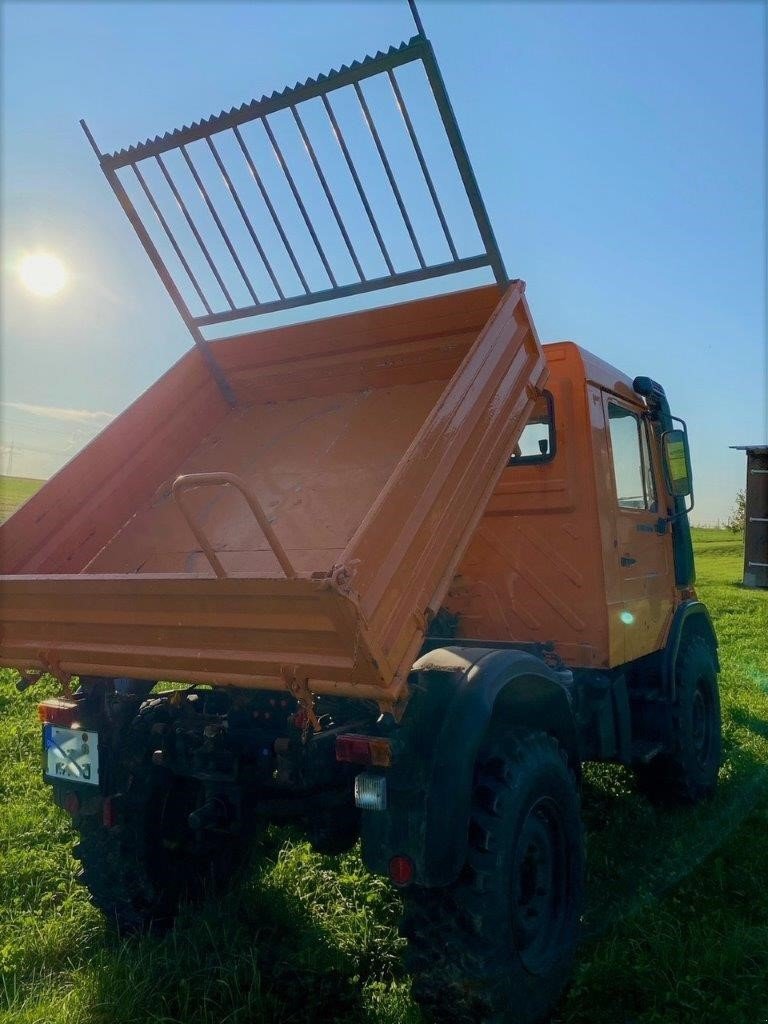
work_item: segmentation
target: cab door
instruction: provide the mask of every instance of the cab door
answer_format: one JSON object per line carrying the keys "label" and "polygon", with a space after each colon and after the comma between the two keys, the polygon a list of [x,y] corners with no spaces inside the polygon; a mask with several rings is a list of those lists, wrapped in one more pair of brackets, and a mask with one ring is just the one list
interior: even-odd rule
{"label": "cab door", "polygon": [[660,504],[661,489],[652,455],[655,446],[650,424],[640,409],[610,393],[604,392],[603,403],[615,497],[613,550],[618,563],[620,606],[611,608],[611,632],[619,635],[626,662],[662,648],[673,609],[674,595],[671,537],[664,510]]}

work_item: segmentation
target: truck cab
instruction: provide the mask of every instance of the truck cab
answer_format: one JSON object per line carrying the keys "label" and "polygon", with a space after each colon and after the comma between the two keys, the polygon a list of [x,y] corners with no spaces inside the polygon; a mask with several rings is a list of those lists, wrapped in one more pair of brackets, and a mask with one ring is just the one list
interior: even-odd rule
{"label": "truck cab", "polygon": [[663,649],[678,605],[693,596],[691,578],[681,585],[676,582],[674,544],[686,543],[687,521],[675,520],[675,503],[664,467],[660,425],[628,376],[570,341],[544,345],[549,374],[545,388],[500,478],[453,582],[445,605],[459,617],[461,639],[491,638],[495,641],[552,644],[562,660],[573,667],[613,669]]}

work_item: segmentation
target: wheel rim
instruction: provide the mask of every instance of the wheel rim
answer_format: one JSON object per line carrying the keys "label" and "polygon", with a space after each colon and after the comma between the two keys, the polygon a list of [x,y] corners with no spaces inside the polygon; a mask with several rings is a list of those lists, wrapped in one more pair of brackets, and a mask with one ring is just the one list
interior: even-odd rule
{"label": "wheel rim", "polygon": [[712,696],[710,687],[706,678],[702,676],[699,680],[693,697],[691,727],[693,749],[696,760],[700,767],[706,767],[711,757],[713,736]]}
{"label": "wheel rim", "polygon": [[558,954],[558,940],[566,923],[567,907],[568,862],[562,816],[558,805],[551,799],[545,798],[538,801],[530,808],[520,831],[513,861],[512,912],[513,933],[517,952],[526,969],[536,974],[545,972]]}

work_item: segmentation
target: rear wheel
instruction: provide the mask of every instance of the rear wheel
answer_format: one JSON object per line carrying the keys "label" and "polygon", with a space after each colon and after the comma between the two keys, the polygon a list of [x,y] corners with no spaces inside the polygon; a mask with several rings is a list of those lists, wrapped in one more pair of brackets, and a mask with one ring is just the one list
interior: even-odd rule
{"label": "rear wheel", "polygon": [[326,855],[336,855],[349,851],[355,845],[360,833],[360,813],[354,805],[344,804],[316,816],[310,821],[307,831],[307,837],[314,851]]}
{"label": "rear wheel", "polygon": [[81,838],[74,851],[82,866],[80,881],[88,888],[92,901],[125,933],[152,928],[158,932],[170,926],[182,903],[198,901],[207,894],[222,890],[246,856],[250,845],[246,835],[190,828],[189,815],[205,802],[204,786],[193,779],[182,778],[153,763],[152,753],[157,741],[156,730],[166,728],[172,716],[169,698],[163,697],[148,702],[121,736],[111,757],[114,822],[105,825],[100,815],[82,815],[74,821]]}
{"label": "rear wheel", "polygon": [[701,637],[696,636],[684,641],[677,660],[676,673],[677,699],[668,712],[670,717],[671,749],[653,759],[649,764],[638,766],[636,776],[639,788],[654,801],[660,803],[694,803],[713,796],[716,787],[721,758],[721,720],[716,661],[711,645]]}
{"label": "rear wheel", "polygon": [[567,984],[575,951],[583,892],[584,850],[578,791],[564,754],[552,737],[536,734],[509,734],[489,744],[477,768],[466,866],[456,884],[442,890],[415,890],[407,892],[402,930],[409,942],[407,965],[413,975],[413,997],[438,1021],[467,1023],[489,1021],[511,1024],[535,1024],[546,1019]]}

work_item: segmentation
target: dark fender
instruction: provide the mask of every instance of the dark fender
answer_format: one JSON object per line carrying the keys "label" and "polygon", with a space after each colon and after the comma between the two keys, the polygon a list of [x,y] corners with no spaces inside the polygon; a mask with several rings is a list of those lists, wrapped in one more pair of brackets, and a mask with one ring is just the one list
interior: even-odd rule
{"label": "dark fender", "polygon": [[675,671],[678,654],[683,636],[696,635],[702,637],[710,643],[713,651],[718,672],[720,671],[717,637],[707,608],[700,600],[690,600],[683,603],[676,609],[662,657],[662,680],[663,692],[673,701],[676,696]]}
{"label": "dark fender", "polygon": [[570,671],[555,671],[534,655],[520,650],[452,647],[438,649],[423,656],[414,664],[413,695],[394,746],[394,766],[387,772],[390,800],[387,812],[364,812],[362,833],[364,862],[373,870],[386,874],[389,859],[396,854],[408,854],[415,866],[415,882],[430,887],[451,884],[465,862],[475,763],[492,717],[522,728],[538,729],[557,736],[577,773],[580,768],[577,734],[569,691],[572,678]]}

